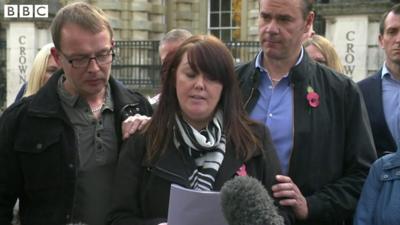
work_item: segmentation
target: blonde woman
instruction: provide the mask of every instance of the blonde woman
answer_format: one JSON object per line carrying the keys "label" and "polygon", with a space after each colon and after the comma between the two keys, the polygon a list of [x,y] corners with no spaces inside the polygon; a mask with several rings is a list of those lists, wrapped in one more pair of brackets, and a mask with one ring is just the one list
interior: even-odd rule
{"label": "blonde woman", "polygon": [[55,71],[59,68],[53,57],[50,53],[51,48],[55,46],[52,42],[43,46],[37,54],[33,62],[31,70],[29,74],[27,83],[22,86],[16,97],[16,101],[23,97],[26,97],[35,94],[47,81]]}
{"label": "blonde woman", "polygon": [[331,42],[323,36],[315,34],[304,42],[303,45],[309,56],[316,61],[320,63],[324,64],[329,67],[340,73],[344,73],[343,65],[342,64],[338,55]]}

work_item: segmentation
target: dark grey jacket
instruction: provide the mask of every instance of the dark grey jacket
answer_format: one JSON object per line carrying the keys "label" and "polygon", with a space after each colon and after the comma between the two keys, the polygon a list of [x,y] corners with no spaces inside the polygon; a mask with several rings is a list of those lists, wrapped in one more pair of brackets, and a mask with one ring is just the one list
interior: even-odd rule
{"label": "dark grey jacket", "polygon": [[380,157],[388,153],[396,152],[397,146],[395,141],[390,131],[386,121],[383,107],[382,90],[382,81],[381,77],[382,69],[362,81],[358,82],[358,84],[362,93],[363,93],[364,99],[368,113],[373,135],[376,149],[379,158]]}
{"label": "dark grey jacket", "polygon": [[[18,197],[20,201],[20,216],[22,225],[59,225],[71,222],[71,215],[76,177],[77,149],[74,130],[62,107],[57,94],[57,83],[62,73],[62,70],[54,75],[36,95],[26,98],[10,106],[0,118],[0,224],[10,224],[13,207]],[[115,114],[115,131],[120,139],[119,146],[122,142],[121,133],[121,122],[126,116],[138,113],[149,116],[152,112],[151,106],[144,97],[137,93],[131,92],[111,77],[109,82],[113,98]]]}
{"label": "dark grey jacket", "polygon": [[[350,220],[353,214],[365,179],[371,164],[376,158],[368,117],[360,91],[354,82],[349,78],[339,74],[311,60],[305,52],[302,62],[290,69],[289,76],[294,96],[294,140],[289,167],[289,175],[298,186],[307,200],[309,212],[309,219],[300,224],[343,224],[343,220]],[[250,113],[257,102],[259,95],[258,91],[260,72],[255,69],[255,60],[236,68],[246,109]],[[315,108],[311,107],[306,99],[308,86],[311,86],[320,98],[320,105]]]}
{"label": "dark grey jacket", "polygon": [[[150,163],[145,160],[144,155],[146,151],[146,140],[143,134],[138,134],[133,136],[123,145],[116,172],[115,187],[113,194],[113,209],[110,215],[110,224],[115,225],[156,225],[167,220],[170,188],[171,184],[177,184],[184,187],[190,188],[188,176],[193,172],[188,165],[191,165],[187,155],[181,151],[177,150],[172,141],[166,149],[165,153]],[[246,165],[247,174],[256,178],[261,181],[267,190],[271,191],[271,187],[275,182],[274,176],[280,172],[279,162],[273,148],[268,130],[262,124],[254,127],[254,132],[262,142],[262,146],[266,152],[257,151],[247,162],[236,157],[236,152],[230,141],[227,139],[226,151],[224,159],[217,175],[215,179],[214,190],[219,191],[224,183],[235,176],[239,168],[244,164]],[[290,223],[293,219],[293,214],[286,209],[282,209],[281,213],[285,217],[286,223]]]}

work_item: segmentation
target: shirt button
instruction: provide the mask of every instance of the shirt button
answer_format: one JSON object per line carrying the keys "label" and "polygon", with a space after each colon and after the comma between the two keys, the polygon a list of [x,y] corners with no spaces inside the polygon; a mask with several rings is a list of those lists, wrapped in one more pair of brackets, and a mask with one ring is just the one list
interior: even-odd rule
{"label": "shirt button", "polygon": [[43,145],[40,143],[39,142],[36,146],[36,149],[42,149]]}
{"label": "shirt button", "polygon": [[390,177],[386,174],[384,174],[383,177],[384,179],[388,179],[386,178]]}
{"label": "shirt button", "polygon": [[273,88],[271,84],[268,88],[271,89]]}
{"label": "shirt button", "polygon": [[271,117],[274,115],[271,113],[269,113],[268,116]]}
{"label": "shirt button", "polygon": [[67,221],[68,220],[69,220],[71,216],[68,214],[66,216]]}
{"label": "shirt button", "polygon": [[72,163],[67,166],[71,169],[75,168],[74,167],[74,165]]}

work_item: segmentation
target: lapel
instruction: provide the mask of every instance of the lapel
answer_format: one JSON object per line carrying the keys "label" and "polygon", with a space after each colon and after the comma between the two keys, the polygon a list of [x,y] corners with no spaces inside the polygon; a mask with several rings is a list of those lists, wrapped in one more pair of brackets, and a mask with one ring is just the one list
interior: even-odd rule
{"label": "lapel", "polygon": [[293,144],[288,171],[289,175],[294,177],[297,172],[303,165],[300,164],[308,161],[308,155],[301,151],[305,149],[309,149],[309,144],[311,141],[312,135],[310,135],[311,129],[311,118],[314,111],[309,105],[306,98],[307,94],[307,87],[310,86],[317,92],[319,91],[316,86],[311,76],[315,73],[315,63],[309,60],[309,58],[306,52],[304,52],[303,60],[289,72],[289,76],[293,90]]}
{"label": "lapel", "polygon": [[372,81],[369,86],[367,91],[371,94],[368,95],[368,102],[370,102],[371,106],[375,105],[373,106],[375,107],[368,107],[370,108],[368,109],[373,111],[369,114],[374,118],[370,118],[376,121],[382,121],[382,125],[385,130],[388,130],[388,128],[384,114],[383,108],[382,81],[380,73],[380,72],[377,73],[377,74],[372,77]]}
{"label": "lapel", "polygon": [[365,101],[368,110],[369,120],[370,118],[373,133],[376,144],[378,155],[383,154],[387,151],[396,151],[396,144],[390,131],[385,117],[383,105],[383,97],[381,71],[380,69],[376,74],[372,76],[370,82],[366,84],[365,89],[363,93]]}
{"label": "lapel", "polygon": [[216,178],[213,189],[216,190],[220,190],[224,183],[234,177],[236,172],[241,167],[244,162],[243,160],[239,160],[236,156],[235,150],[234,152],[232,146],[229,141],[226,147],[226,152],[222,164],[216,177]]}
{"label": "lapel", "polygon": [[34,95],[31,103],[28,109],[28,113],[39,115],[44,115],[48,117],[53,117],[60,118],[60,115],[64,113],[61,105],[59,99],[57,91],[59,78],[62,76],[63,72],[62,70],[58,70],[40,90]]}
{"label": "lapel", "polygon": [[157,175],[181,186],[188,188],[190,188],[188,178],[190,176],[190,172],[193,167],[190,162],[182,152],[174,146],[173,142],[170,142],[169,146],[166,150],[153,165],[153,172]]}
{"label": "lapel", "polygon": [[[170,181],[171,183],[175,183],[184,187],[189,188],[188,178],[193,170],[193,166],[184,154],[175,148],[172,143],[165,153],[154,163],[153,170],[155,174]],[[232,149],[232,147],[228,142],[227,146],[225,156],[216,178],[213,189],[216,190],[220,190],[223,184],[228,180],[235,176],[236,171],[238,170],[243,163],[243,160],[237,159],[235,153]]]}

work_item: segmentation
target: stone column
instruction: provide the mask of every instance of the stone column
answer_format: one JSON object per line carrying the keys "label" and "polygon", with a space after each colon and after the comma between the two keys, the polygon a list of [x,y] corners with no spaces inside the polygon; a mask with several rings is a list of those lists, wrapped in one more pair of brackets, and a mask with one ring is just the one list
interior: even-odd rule
{"label": "stone column", "polygon": [[7,59],[6,68],[7,84],[6,105],[8,106],[14,102],[15,97],[23,83],[28,80],[29,73],[34,59],[39,49],[44,45],[52,42],[51,35],[49,30],[50,20],[44,21],[11,21],[7,23]]}
{"label": "stone column", "polygon": [[38,47],[36,44],[37,42],[35,32],[35,26],[33,22],[10,22],[8,27],[7,34],[7,64],[6,68],[7,80],[7,90],[6,105],[8,106],[13,103],[16,95],[18,91],[21,86],[26,80],[28,71],[29,71]]}
{"label": "stone column", "polygon": [[345,74],[352,78],[354,81],[358,81],[362,79],[367,75],[367,71],[368,33],[368,15],[358,15],[354,16],[336,16],[333,20],[327,21],[327,25],[326,36],[333,41],[335,47],[344,66]]}
{"label": "stone column", "polygon": [[382,14],[394,4],[388,0],[356,0],[352,1],[344,0],[334,0],[327,4],[315,4],[315,10],[320,16],[326,20],[326,31],[324,35],[333,43],[344,65],[345,72],[348,76],[352,77],[354,81],[358,81],[377,70],[382,66],[383,58],[383,52],[379,47],[377,41],[379,22]]}

